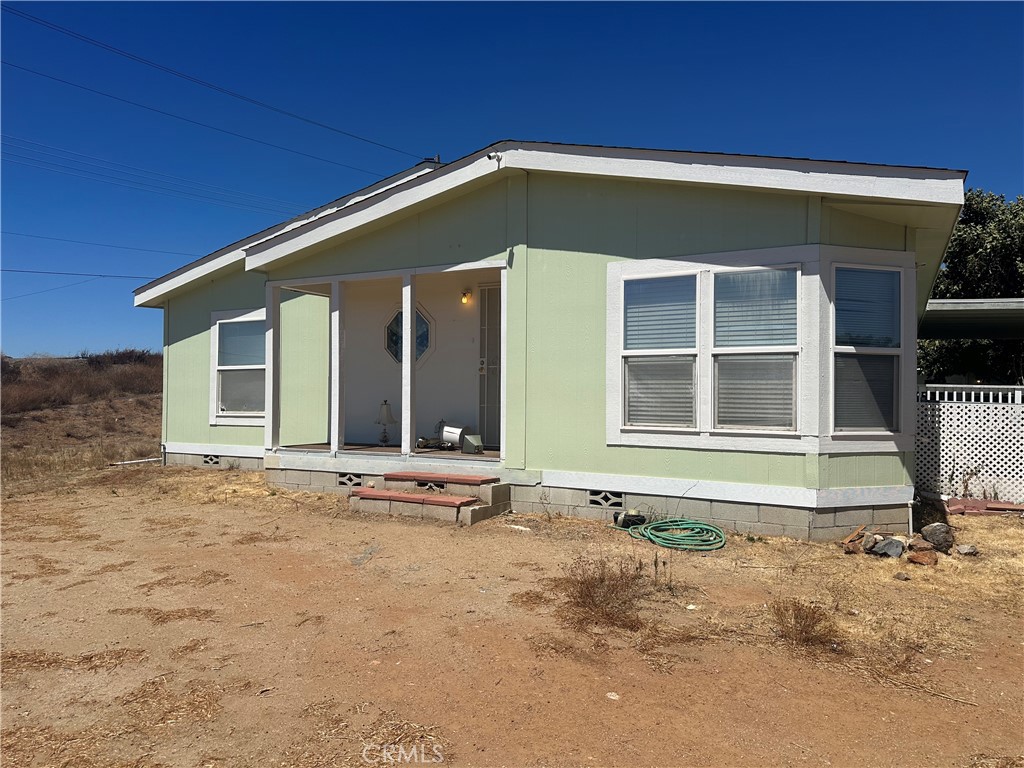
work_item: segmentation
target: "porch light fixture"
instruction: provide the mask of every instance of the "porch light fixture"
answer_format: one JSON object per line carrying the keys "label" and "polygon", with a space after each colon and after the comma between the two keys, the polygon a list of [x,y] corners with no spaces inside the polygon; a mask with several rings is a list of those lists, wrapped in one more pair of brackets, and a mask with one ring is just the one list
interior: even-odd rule
{"label": "porch light fixture", "polygon": [[382,447],[386,447],[390,445],[390,439],[387,431],[388,427],[398,423],[394,417],[390,405],[386,399],[380,404],[378,416],[374,423],[382,426],[382,430],[378,439],[378,445]]}
{"label": "porch light fixture", "polygon": [[461,295],[461,304],[468,304],[472,296],[471,290],[464,290]]}

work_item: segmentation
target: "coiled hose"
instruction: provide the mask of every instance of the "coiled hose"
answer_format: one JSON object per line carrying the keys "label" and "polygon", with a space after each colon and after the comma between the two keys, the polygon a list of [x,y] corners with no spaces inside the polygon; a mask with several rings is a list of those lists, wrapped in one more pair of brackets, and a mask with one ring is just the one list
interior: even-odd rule
{"label": "coiled hose", "polygon": [[625,530],[635,539],[646,539],[661,547],[678,550],[701,551],[713,551],[725,546],[726,540],[724,532],[719,528],[711,524],[682,518],[660,520],[620,529]]}

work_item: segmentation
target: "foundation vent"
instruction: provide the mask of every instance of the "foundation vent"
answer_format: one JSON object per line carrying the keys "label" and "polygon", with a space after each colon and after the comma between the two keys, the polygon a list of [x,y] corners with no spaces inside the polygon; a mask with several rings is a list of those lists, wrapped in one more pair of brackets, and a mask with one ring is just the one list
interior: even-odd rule
{"label": "foundation vent", "polygon": [[606,509],[622,509],[624,506],[624,494],[619,492],[604,491],[596,490],[589,490],[587,506]]}
{"label": "foundation vent", "polygon": [[446,489],[446,481],[417,481],[416,485],[418,489],[422,489],[430,491],[441,491]]}
{"label": "foundation vent", "polygon": [[220,466],[220,457],[215,455],[204,455],[202,459],[203,465],[210,466]]}
{"label": "foundation vent", "polygon": [[353,488],[362,486],[362,475],[358,474],[344,473],[338,473],[337,478],[337,486],[342,487]]}

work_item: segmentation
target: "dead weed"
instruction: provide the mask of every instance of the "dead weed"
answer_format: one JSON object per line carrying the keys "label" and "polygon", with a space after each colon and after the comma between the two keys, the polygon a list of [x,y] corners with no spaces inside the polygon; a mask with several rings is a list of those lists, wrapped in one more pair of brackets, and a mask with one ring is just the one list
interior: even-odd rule
{"label": "dead weed", "polygon": [[213,621],[217,611],[213,609],[201,608],[185,608],[166,610],[149,607],[131,607],[127,608],[110,609],[109,613],[120,615],[140,615],[148,619],[155,625],[159,625],[184,620]]}
{"label": "dead weed", "polygon": [[821,606],[793,598],[780,598],[769,603],[768,609],[778,636],[796,646],[809,649],[826,649],[837,653],[842,651],[844,646],[844,638],[835,621],[827,610]]}
{"label": "dead weed", "polygon": [[653,585],[644,572],[644,566],[640,560],[623,558],[613,561],[606,557],[590,558],[581,555],[563,568],[563,576],[555,581],[564,598],[564,603],[559,610],[559,617],[568,625],[581,630],[591,626],[613,627],[630,631],[638,631],[645,623],[640,615],[641,605],[653,594]]}
{"label": "dead weed", "polygon": [[143,590],[148,594],[152,593],[155,589],[179,586],[204,587],[230,580],[229,575],[224,572],[213,570],[205,570],[197,574],[183,577],[169,575],[153,581],[137,585],[136,589]]}
{"label": "dead weed", "polygon": [[120,648],[86,653],[75,656],[66,656],[62,654],[37,650],[4,649],[1,656],[4,673],[13,673],[51,669],[83,670],[87,671],[112,670],[126,663],[139,663],[149,656],[143,648]]}

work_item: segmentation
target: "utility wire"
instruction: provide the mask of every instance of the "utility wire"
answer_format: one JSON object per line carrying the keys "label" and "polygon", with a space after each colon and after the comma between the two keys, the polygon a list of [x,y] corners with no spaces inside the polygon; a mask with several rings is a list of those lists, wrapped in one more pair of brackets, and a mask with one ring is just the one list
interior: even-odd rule
{"label": "utility wire", "polygon": [[[301,156],[381,178],[387,175],[285,147],[201,122],[127,99],[50,75],[4,60],[1,64],[41,77],[124,103],[175,119],[259,144]],[[0,7],[7,8],[6,4]]]}
{"label": "utility wire", "polygon": [[248,103],[301,121],[371,145],[386,149],[421,160],[423,156],[386,144],[382,143],[272,105],[150,60],[24,12],[3,4],[2,9],[23,19],[103,49],[107,51],[223,94]]}
{"label": "utility wire", "polygon": [[[190,189],[180,182],[167,182],[157,177],[129,171],[124,171],[89,161],[67,158],[52,152],[18,146],[8,143],[5,157],[9,156],[38,163],[45,163],[106,178],[112,178],[129,183],[171,191],[208,200],[213,200],[256,208],[268,212],[293,216],[298,212],[295,207],[288,208],[276,203],[266,203],[255,200],[250,200],[232,193],[228,194],[209,191],[200,188]],[[19,154],[24,152],[35,153],[57,159],[50,160],[29,155]],[[100,169],[99,171],[77,167],[74,163]],[[127,177],[136,177],[142,181],[133,178],[124,178],[112,174],[120,174]],[[17,150],[12,156],[11,149]]]}
{"label": "utility wire", "polygon": [[81,169],[70,170],[65,166],[35,159],[16,155],[12,157],[9,152],[2,157],[3,161],[34,168],[127,188],[154,193],[176,198],[210,203],[216,205],[234,208],[267,215],[283,215],[278,211],[270,210],[228,202],[189,193],[182,193],[153,188],[140,182],[132,182],[128,180],[116,180],[98,173]]}
{"label": "utility wire", "polygon": [[[76,158],[86,158],[86,160],[74,161],[105,168],[113,166],[107,170],[130,169],[122,172],[139,175],[131,172],[138,172],[145,175],[169,179],[190,186],[202,187],[220,193],[247,198],[251,198],[254,202],[285,206],[290,209],[308,209],[312,206],[246,192],[241,192],[211,184],[136,166],[126,164],[77,152],[59,147],[2,133],[2,141],[23,151],[32,151],[66,160],[73,159],[63,157],[63,155],[70,155]],[[46,149],[34,149],[41,146]]]}
{"label": "utility wire", "polygon": [[0,234],[14,236],[24,237],[80,244],[117,249],[184,256],[198,258],[201,254],[152,249],[131,247],[127,246],[78,240],[74,239],[60,238],[27,233],[18,232],[3,230]]}
{"label": "utility wire", "polygon": [[8,301],[37,295],[76,286],[95,281],[100,278],[93,277],[88,279],[51,288],[18,295],[0,298],[0,302]]}
{"label": "utility wire", "polygon": [[0,272],[47,275],[74,276],[80,276],[97,278],[126,279],[135,279],[152,280],[156,278],[149,276],[106,274],[54,271],[17,269],[13,268],[0,268]]}

